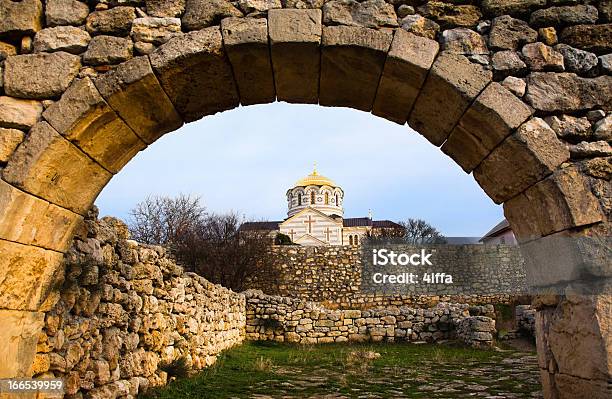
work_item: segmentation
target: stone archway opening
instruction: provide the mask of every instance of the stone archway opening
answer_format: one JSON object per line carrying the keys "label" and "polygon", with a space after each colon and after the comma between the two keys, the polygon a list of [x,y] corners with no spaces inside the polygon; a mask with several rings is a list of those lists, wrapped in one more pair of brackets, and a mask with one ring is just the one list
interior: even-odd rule
{"label": "stone archway opening", "polygon": [[[44,37],[55,33],[42,28],[42,4],[36,0],[0,2],[1,30],[11,43],[37,32],[32,54],[17,54],[9,46],[2,70],[4,93],[0,107],[16,110],[17,116],[7,118],[15,144],[6,154],[0,182],[0,309],[3,324],[2,339],[15,344],[3,349],[5,361],[0,368],[2,377],[27,376],[44,311],[56,301],[53,282],[75,229],[102,188],[139,151],[181,125],[236,106],[279,101],[347,107],[369,112],[415,129],[474,176],[486,193],[497,203],[503,203],[505,214],[520,241],[536,240],[541,237],[609,233],[609,204],[604,193],[609,189],[609,155],[604,144],[567,147],[563,136],[541,118],[562,124],[566,113],[573,117],[610,111],[611,85],[609,62],[610,15],[591,6],[571,10],[578,18],[537,3],[483,2],[482,7],[429,2],[399,29],[394,6],[375,0],[362,3],[328,2],[322,10],[248,6],[254,15],[242,19],[242,12],[224,2],[211,9],[189,1],[186,10],[176,4],[148,5],[146,9],[155,18],[165,13],[164,6],[183,19],[147,20],[129,6],[67,14],[47,4],[46,25],[67,30],[71,39],[80,34],[69,27],[85,23],[86,45],[65,45]],[[543,298],[538,318],[540,366],[547,397],[585,391],[604,398],[612,369],[610,334],[610,296]],[[573,73],[563,72],[566,48],[553,53],[528,24],[537,28],[549,24],[565,28],[560,36],[567,44],[602,54],[600,65],[585,72],[572,63]],[[144,54],[133,58],[112,53],[129,32]],[[484,15],[493,19],[487,43],[473,29]],[[426,29],[432,19],[445,30],[440,36],[441,46]],[[521,35],[508,37],[509,26],[520,26]],[[505,78],[530,73],[523,81]],[[116,63],[116,58],[125,61],[111,68],[98,66]],[[82,61],[99,67],[81,69]],[[602,271],[601,278],[610,278],[609,270]]]}

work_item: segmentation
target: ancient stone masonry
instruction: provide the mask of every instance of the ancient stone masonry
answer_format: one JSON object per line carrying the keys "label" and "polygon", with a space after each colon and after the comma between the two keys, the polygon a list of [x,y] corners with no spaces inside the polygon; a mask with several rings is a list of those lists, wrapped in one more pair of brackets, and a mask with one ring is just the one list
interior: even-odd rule
{"label": "ancient stone masonry", "polygon": [[[327,246],[319,247],[275,246],[271,248],[269,256],[261,274],[252,278],[246,286],[261,290],[267,294],[294,297],[304,300],[320,302],[331,308],[350,309],[367,309],[376,307],[395,306],[429,307],[439,302],[457,302],[474,304],[497,303],[512,303],[515,294],[525,293],[526,284],[522,258],[518,247],[502,245],[493,246],[469,245],[464,247],[465,257],[479,259],[481,263],[468,265],[460,260],[452,262],[442,270],[447,273],[465,274],[470,273],[479,277],[473,281],[477,294],[466,295],[461,293],[445,293],[443,287],[438,287],[435,293],[414,291],[414,295],[380,292],[374,285],[362,284],[362,248],[354,246]],[[439,258],[449,259],[456,256],[456,251],[441,251]],[[420,293],[426,293],[426,296],[416,294]]]}
{"label": "ancient stone masonry", "polygon": [[[253,340],[271,340],[307,344],[341,342],[387,341],[434,342],[455,338],[459,339],[474,347],[486,347],[492,345],[495,331],[495,320],[484,315],[471,316],[469,304],[438,303],[435,307],[425,309],[405,307],[383,308],[364,310],[349,309],[343,310],[333,310],[316,303],[293,298],[267,295],[257,290],[248,290],[244,292],[247,305],[247,317],[246,338]],[[488,310],[492,314],[492,305],[488,307],[476,307],[472,309],[482,312]]]}
{"label": "ancient stone masonry", "polygon": [[162,366],[178,359],[185,359],[188,366],[196,370],[211,365],[219,352],[241,342],[245,334],[245,304],[243,296],[211,283],[193,273],[185,273],[161,247],[142,245],[127,239],[127,227],[117,219],[107,218],[97,221],[90,212],[91,219],[86,219],[86,227],[77,237],[65,260],[65,275],[59,300],[45,315],[43,331],[39,336],[31,373],[38,377],[60,377],[65,380],[67,397],[108,398],[134,396],[148,387],[165,384],[168,377]]}

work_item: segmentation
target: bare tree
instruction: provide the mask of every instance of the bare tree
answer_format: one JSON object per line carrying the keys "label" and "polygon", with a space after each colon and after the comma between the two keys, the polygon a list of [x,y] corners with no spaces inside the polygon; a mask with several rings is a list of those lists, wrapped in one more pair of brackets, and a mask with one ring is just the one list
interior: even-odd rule
{"label": "bare tree", "polygon": [[434,227],[422,219],[414,219],[410,218],[405,222],[398,223],[403,226],[405,230],[405,235],[404,237],[405,241],[411,244],[428,244],[445,243],[446,241],[445,237]]}

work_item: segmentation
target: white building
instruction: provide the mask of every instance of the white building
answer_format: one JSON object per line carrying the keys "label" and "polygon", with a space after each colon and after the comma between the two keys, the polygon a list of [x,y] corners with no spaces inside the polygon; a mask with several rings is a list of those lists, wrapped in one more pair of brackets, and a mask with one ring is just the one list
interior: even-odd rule
{"label": "white building", "polygon": [[279,232],[288,236],[293,243],[308,246],[333,245],[358,245],[364,236],[373,231],[385,229],[402,229],[400,225],[387,220],[378,221],[372,220],[371,216],[359,218],[344,218],[344,192],[341,187],[325,176],[319,175],[315,169],[312,173],[296,182],[286,193],[288,209],[287,217],[284,221],[258,222],[243,223],[241,230],[245,231],[255,231],[269,230],[272,235]]}
{"label": "white building", "polygon": [[517,241],[511,228],[507,220],[504,219],[494,227],[479,240],[481,242],[484,244],[489,244],[493,245],[498,244],[517,245]]}

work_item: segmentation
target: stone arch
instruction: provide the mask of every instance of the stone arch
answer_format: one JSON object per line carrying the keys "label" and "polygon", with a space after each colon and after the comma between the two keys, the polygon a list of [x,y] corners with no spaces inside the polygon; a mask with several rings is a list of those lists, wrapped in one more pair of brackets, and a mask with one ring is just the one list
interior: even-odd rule
{"label": "stone arch", "polygon": [[[101,7],[95,12],[82,3],[71,13],[48,0],[45,25],[39,0],[0,1],[0,37],[7,41],[0,50],[6,59],[0,69],[4,93],[0,111],[17,110],[2,119],[3,135],[0,191],[0,318],[5,328],[0,334],[1,341],[14,343],[1,349],[5,361],[0,367],[0,377],[27,376],[44,312],[56,301],[55,282],[61,277],[60,262],[73,234],[101,189],[134,155],[166,133],[202,117],[243,105],[282,101],[354,108],[412,127],[473,175],[492,200],[501,204],[518,238],[524,241],[552,235],[609,234],[609,174],[609,133],[612,86],[610,74],[610,2],[547,8],[544,2],[485,0],[480,6],[427,2],[415,14],[398,20],[399,8],[380,0],[327,2],[321,9],[303,2],[285,2],[299,8],[244,3],[241,10],[222,0],[216,10],[192,0],[185,7],[179,3],[144,1],[144,10],[131,7]],[[612,306],[607,296],[542,303],[539,324],[542,379],[547,397],[555,397],[570,385],[603,397],[612,370],[609,316]],[[573,145],[563,128],[551,129],[590,111],[590,118],[599,122],[589,129],[602,134],[598,144]],[[578,318],[570,313],[578,308],[592,323],[580,330],[589,338],[571,348],[554,345],[574,333]],[[564,47],[550,48],[556,28]],[[69,44],[54,39],[59,31],[70,34]],[[33,49],[27,44],[35,33]],[[132,57],[134,42],[139,56]],[[553,28],[538,33],[534,28]],[[595,353],[585,360],[584,353]]]}

